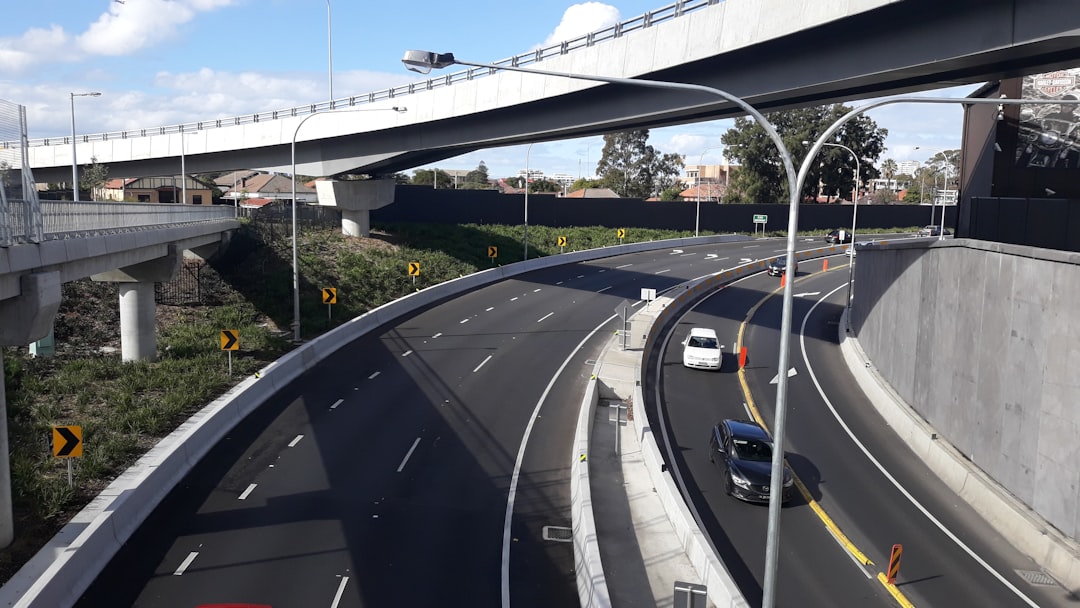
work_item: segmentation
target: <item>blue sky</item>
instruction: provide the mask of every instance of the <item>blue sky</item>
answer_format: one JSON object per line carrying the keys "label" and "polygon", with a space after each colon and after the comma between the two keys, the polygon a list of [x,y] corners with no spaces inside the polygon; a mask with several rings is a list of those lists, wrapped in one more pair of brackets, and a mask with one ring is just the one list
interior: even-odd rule
{"label": "blue sky", "polygon": [[[492,62],[623,21],[667,5],[661,0],[615,0],[575,3],[571,0],[531,0],[526,9],[493,0],[382,2],[307,0],[40,0],[8,2],[0,28],[0,98],[26,106],[30,138],[71,134],[70,92],[99,91],[102,96],[75,98],[77,133],[92,133],[168,125],[286,108],[326,100],[329,94],[328,5],[331,29],[334,98],[385,89],[419,79],[399,62],[405,49],[447,50],[468,61]],[[871,110],[870,117],[889,130],[886,158],[927,160],[935,149],[960,147],[962,114],[959,105],[892,106]],[[688,164],[722,162],[720,137],[732,121],[715,121],[651,130],[649,142],[662,152],[684,154]],[[529,167],[553,173],[590,176],[600,154],[601,137],[535,144],[529,155]],[[526,145],[479,151],[437,163],[443,169],[473,169],[483,160],[494,177],[514,175],[525,166]],[[945,89],[932,94],[961,98],[976,87]]]}

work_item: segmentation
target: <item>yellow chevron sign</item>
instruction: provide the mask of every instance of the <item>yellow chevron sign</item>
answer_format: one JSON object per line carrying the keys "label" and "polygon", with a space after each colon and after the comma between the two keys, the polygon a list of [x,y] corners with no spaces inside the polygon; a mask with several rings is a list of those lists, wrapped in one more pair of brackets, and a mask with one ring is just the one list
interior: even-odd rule
{"label": "yellow chevron sign", "polygon": [[412,262],[408,264],[408,272],[409,276],[418,276],[420,273],[420,266],[419,262]]}

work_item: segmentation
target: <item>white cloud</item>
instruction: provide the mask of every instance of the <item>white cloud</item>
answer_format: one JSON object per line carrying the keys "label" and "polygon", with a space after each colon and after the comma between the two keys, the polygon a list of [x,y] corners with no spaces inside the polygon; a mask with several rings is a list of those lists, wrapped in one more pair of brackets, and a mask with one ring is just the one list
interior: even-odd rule
{"label": "white cloud", "polygon": [[35,66],[64,59],[69,52],[70,41],[68,36],[61,27],[54,25],[47,29],[37,28],[28,29],[21,37],[0,39],[0,75],[16,75],[30,70]]}
{"label": "white cloud", "polygon": [[594,31],[619,23],[621,19],[619,11],[616,7],[598,2],[586,2],[573,5],[566,9],[560,23],[540,46],[547,47],[569,40],[577,38]]}
{"label": "white cloud", "polygon": [[233,0],[132,0],[121,4],[113,1],[108,12],[101,15],[78,39],[79,46],[89,55],[120,56],[133,55],[144,49],[176,39],[180,27],[194,19],[199,12],[211,11],[231,4]]}

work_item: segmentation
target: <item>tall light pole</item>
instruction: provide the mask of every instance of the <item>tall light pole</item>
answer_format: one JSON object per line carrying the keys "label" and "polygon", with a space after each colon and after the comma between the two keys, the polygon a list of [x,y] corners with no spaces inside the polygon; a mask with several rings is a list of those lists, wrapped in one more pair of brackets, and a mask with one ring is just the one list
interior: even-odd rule
{"label": "tall light pole", "polygon": [[334,98],[333,89],[332,47],[332,32],[331,9],[331,5],[330,0],[326,0],[327,10],[328,52],[328,74],[329,94],[330,106],[333,110],[333,102]]}
{"label": "tall light pole", "polygon": [[180,131],[182,148],[181,153],[181,199],[180,204],[187,204],[186,191],[186,182],[187,178],[185,161],[186,157],[186,139],[188,135],[194,135],[198,133],[197,131],[191,132]]}
{"label": "tall light pole", "polygon": [[74,97],[91,96],[96,97],[102,94],[99,92],[90,92],[80,93],[70,92],[71,112],[71,128],[72,150],[72,168],[73,200],[79,202],[79,187],[76,154],[76,138],[75,115],[75,110]]}
{"label": "tall light pole", "polygon": [[706,152],[716,149],[720,149],[717,147],[713,147],[711,148],[706,148],[699,156],[699,161],[697,169],[696,182],[696,186],[695,190],[696,194],[695,234],[695,237],[699,236],[699,226],[700,212],[701,192],[700,187],[703,158]]}
{"label": "tall light pole", "polygon": [[[941,153],[945,161],[945,165],[943,173],[944,181],[944,190],[948,189],[947,183],[948,175],[952,165],[952,160],[949,156],[949,151],[942,148],[924,148],[921,146],[915,146],[913,150],[925,149],[929,151]],[[940,221],[939,236],[939,240],[944,240],[945,208],[945,201],[943,197],[942,202],[942,211]],[[936,193],[932,201],[931,226],[934,222],[934,213],[936,206],[936,201],[940,193]],[[920,189],[920,200],[922,196],[922,186]],[[934,181],[934,186],[936,190],[936,186],[936,175]],[[957,150],[955,155],[959,156],[959,150]],[[923,177],[923,186],[926,183]]]}
{"label": "tall light pole", "polygon": [[[850,249],[852,254],[849,258],[849,272],[846,307],[850,306],[851,300],[853,277],[853,269],[855,261],[856,224],[857,220],[857,211],[858,207],[857,196],[860,179],[860,160],[857,154],[850,148],[842,144],[827,142],[823,142],[823,145],[842,148],[848,151],[855,159],[855,183],[853,189],[853,216],[851,234],[851,242]],[[804,141],[804,145],[810,142]]]}
{"label": "tall light pole", "polygon": [[394,106],[390,108],[350,108],[336,111],[310,114],[301,119],[295,128],[291,143],[291,172],[292,190],[291,213],[293,292],[293,338],[295,342],[299,342],[301,338],[300,331],[300,310],[299,287],[297,230],[297,216],[296,163],[296,141],[299,130],[306,121],[316,116],[336,115],[349,113],[392,110],[400,113],[408,110],[404,107]]}
{"label": "tall light pole", "polygon": [[[444,68],[455,64],[497,70],[515,71],[542,75],[626,85],[704,93],[718,96],[737,105],[757,121],[777,148],[787,174],[790,197],[787,248],[788,259],[795,259],[796,236],[798,224],[799,191],[797,175],[790,153],[775,129],[761,113],[745,101],[722,90],[702,85],[683,83],[558,72],[514,66],[473,63],[455,59],[452,53],[438,54],[425,51],[409,50],[401,60],[409,70],[427,74],[433,68]],[[777,573],[779,520],[784,461],[783,441],[786,411],[787,376],[794,281],[787,281],[783,293],[780,346],[775,419],[773,433],[774,448],[771,471],[769,517],[766,550],[766,564],[763,585],[763,608],[773,608]],[[502,573],[502,594],[503,606],[509,606],[509,568],[504,565]],[[508,554],[510,528],[508,518],[504,525],[503,552]],[[512,516],[508,508],[506,518]],[[516,492],[516,487],[511,489],[511,493]]]}
{"label": "tall light pole", "polygon": [[524,200],[524,260],[528,260],[528,206],[529,184],[529,158],[533,143],[530,143],[527,149],[526,158],[526,167],[524,185],[525,189]]}

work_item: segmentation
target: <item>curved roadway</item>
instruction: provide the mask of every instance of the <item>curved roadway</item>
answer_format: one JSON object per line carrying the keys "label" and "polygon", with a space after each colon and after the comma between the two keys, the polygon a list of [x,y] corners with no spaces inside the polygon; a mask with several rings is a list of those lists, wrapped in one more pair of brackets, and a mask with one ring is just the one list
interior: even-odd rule
{"label": "curved roadway", "polygon": [[[1028,583],[1017,571],[1039,572],[1040,568],[1001,539],[973,510],[940,482],[886,426],[862,394],[841,356],[837,338],[848,276],[846,255],[829,258],[830,271],[822,273],[822,261],[804,262],[796,279],[791,362],[796,374],[789,379],[786,458],[812,498],[847,537],[843,543],[827,532],[824,522],[801,496],[782,510],[777,592],[777,606],[887,606],[908,603],[918,606],[1039,606],[1076,605],[1061,586]],[[659,401],[677,464],[691,500],[713,542],[752,606],[761,603],[768,507],[743,503],[724,495],[721,474],[708,460],[708,432],[719,419],[759,417],[768,428],[773,420],[778,353],[781,300],[778,280],[762,273],[742,279],[711,295],[672,325],[667,350],[661,354],[659,385],[646,390],[659,396],[649,406],[653,416]],[[744,322],[743,343],[748,349],[745,387],[739,382],[737,357],[728,353],[719,374],[683,368],[680,342],[692,326],[714,327],[731,353]],[[886,570],[892,544],[902,544],[903,551],[897,586],[903,597],[893,599],[875,577]],[[860,564],[859,552],[874,563]]]}
{"label": "curved roadway", "polygon": [[295,382],[232,431],[163,502],[84,595],[79,605],[189,606],[217,602],[253,602],[282,606],[505,605],[510,598],[515,606],[569,606],[578,604],[571,544],[544,539],[544,526],[570,527],[569,470],[572,432],[592,362],[614,329],[613,312],[622,300],[638,301],[642,286],[662,290],[689,279],[735,266],[741,259],[771,257],[785,247],[783,241],[763,240],[641,253],[532,272],[456,297],[371,332]]}

